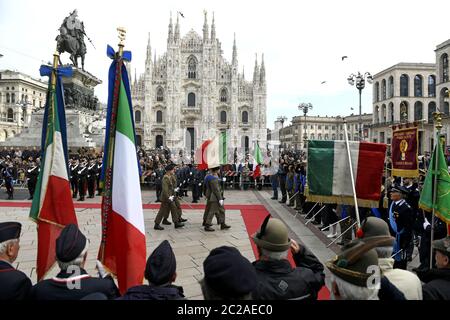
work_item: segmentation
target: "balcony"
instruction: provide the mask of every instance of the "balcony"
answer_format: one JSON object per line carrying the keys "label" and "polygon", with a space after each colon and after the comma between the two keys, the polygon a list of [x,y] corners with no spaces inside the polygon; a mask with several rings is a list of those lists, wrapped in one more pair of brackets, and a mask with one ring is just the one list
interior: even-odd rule
{"label": "balcony", "polygon": [[182,114],[184,115],[188,115],[195,116],[193,115],[199,116],[201,114],[201,110],[200,106],[192,107],[182,106],[181,111]]}
{"label": "balcony", "polygon": [[239,127],[246,128],[250,128],[251,126],[252,125],[248,122],[239,122]]}

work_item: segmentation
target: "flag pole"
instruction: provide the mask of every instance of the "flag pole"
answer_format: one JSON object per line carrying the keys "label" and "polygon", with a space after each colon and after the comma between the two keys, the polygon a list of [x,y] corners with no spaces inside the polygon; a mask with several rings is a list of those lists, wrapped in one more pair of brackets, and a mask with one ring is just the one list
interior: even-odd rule
{"label": "flag pole", "polygon": [[436,131],[436,139],[434,157],[435,157],[434,162],[434,170],[432,171],[433,177],[433,200],[432,198],[433,204],[432,209],[431,226],[430,247],[431,245],[430,252],[430,270],[433,266],[433,245],[434,233],[435,215],[435,211],[437,196],[437,187],[439,170],[438,167],[439,160],[438,149],[440,141],[440,131],[442,127],[442,113],[438,112],[433,113],[434,118]]}
{"label": "flag pole", "polygon": [[354,201],[355,205],[355,209],[358,227],[361,227],[359,212],[358,204],[357,200],[355,184],[354,180],[353,169],[351,159],[351,155],[348,137],[347,128],[347,124],[345,120],[344,121],[344,129],[345,139],[348,157],[350,171],[350,175],[352,186]]}

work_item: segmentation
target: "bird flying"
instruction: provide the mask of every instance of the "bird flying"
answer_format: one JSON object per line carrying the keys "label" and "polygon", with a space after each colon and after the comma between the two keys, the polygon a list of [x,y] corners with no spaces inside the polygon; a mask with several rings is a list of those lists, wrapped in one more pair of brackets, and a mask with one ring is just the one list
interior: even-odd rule
{"label": "bird flying", "polygon": [[184,18],[185,18],[182,12],[178,11],[177,11],[183,19]]}
{"label": "bird flying", "polygon": [[348,58],[348,56],[343,56],[342,55],[341,60],[344,61],[344,59]]}
{"label": "bird flying", "polygon": [[326,82],[327,81],[322,81],[321,84],[325,84]]}

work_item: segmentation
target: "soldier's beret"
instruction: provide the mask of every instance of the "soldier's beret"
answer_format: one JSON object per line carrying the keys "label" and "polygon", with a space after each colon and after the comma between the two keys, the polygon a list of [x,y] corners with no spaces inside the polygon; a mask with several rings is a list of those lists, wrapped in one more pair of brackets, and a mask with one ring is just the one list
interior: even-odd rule
{"label": "soldier's beret", "polygon": [[204,271],[204,280],[207,285],[220,295],[233,297],[247,294],[253,291],[257,285],[257,279],[256,272],[252,264],[234,247],[221,246],[212,250],[209,255],[204,261],[203,265]]}
{"label": "soldier's beret", "polygon": [[434,240],[433,243],[433,248],[448,256],[450,259],[450,236],[448,236],[446,237],[438,240]]}
{"label": "soldier's beret", "polygon": [[397,186],[393,186],[391,189],[391,192],[394,193],[398,193],[405,194],[405,195],[409,193],[409,190],[406,188],[402,186],[398,185]]}
{"label": "soldier's beret", "polygon": [[59,261],[64,262],[68,262],[72,261],[78,257],[82,253],[86,246],[87,239],[78,228],[75,224],[70,224],[64,227],[56,241],[56,256]]}
{"label": "soldier's beret", "polygon": [[165,167],[165,171],[169,171],[174,169],[175,167],[176,166],[172,163],[170,164],[169,164]]}
{"label": "soldier's beret", "polygon": [[0,223],[0,243],[10,240],[20,238],[21,228],[21,224],[17,222],[2,222],[4,223]]}
{"label": "soldier's beret", "polygon": [[170,244],[167,240],[164,240],[153,252],[149,257],[146,264],[145,274],[145,278],[151,283],[155,285],[161,285],[169,282],[176,271],[176,259]]}

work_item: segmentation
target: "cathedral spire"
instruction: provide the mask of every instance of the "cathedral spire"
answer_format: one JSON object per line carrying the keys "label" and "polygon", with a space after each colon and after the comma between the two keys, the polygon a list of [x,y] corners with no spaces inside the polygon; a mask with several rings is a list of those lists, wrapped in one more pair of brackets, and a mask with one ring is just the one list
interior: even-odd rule
{"label": "cathedral spire", "polygon": [[214,42],[216,37],[215,22],[214,15],[214,11],[213,14],[211,29],[211,42]]}
{"label": "cathedral spire", "polygon": [[263,83],[265,82],[265,73],[264,56],[264,52],[262,55],[262,60],[260,70],[260,82]]}
{"label": "cathedral spire", "polygon": [[168,41],[169,43],[173,42],[173,31],[172,16],[172,12],[170,12],[170,20],[168,28]]}
{"label": "cathedral spire", "polygon": [[175,29],[175,42],[178,42],[180,38],[180,31],[179,20],[179,16],[177,13],[177,19]]}
{"label": "cathedral spire", "polygon": [[253,82],[255,83],[259,81],[259,71],[257,58],[257,54],[255,52],[255,64],[253,78]]}
{"label": "cathedral spire", "polygon": [[156,61],[157,63],[156,54],[156,48],[154,51],[154,65],[156,68]]}
{"label": "cathedral spire", "polygon": [[237,53],[236,40],[236,36],[234,32],[233,52],[232,55],[232,65],[235,66],[237,65]]}
{"label": "cathedral spire", "polygon": [[243,65],[242,78],[244,81],[245,79],[245,72],[244,67]]}
{"label": "cathedral spire", "polygon": [[150,32],[148,32],[148,39],[146,55],[146,64],[151,62],[151,45],[150,36]]}
{"label": "cathedral spire", "polygon": [[207,12],[208,11],[204,10],[204,17],[203,34],[203,42],[204,42],[208,41],[208,37],[209,29],[207,21]]}

